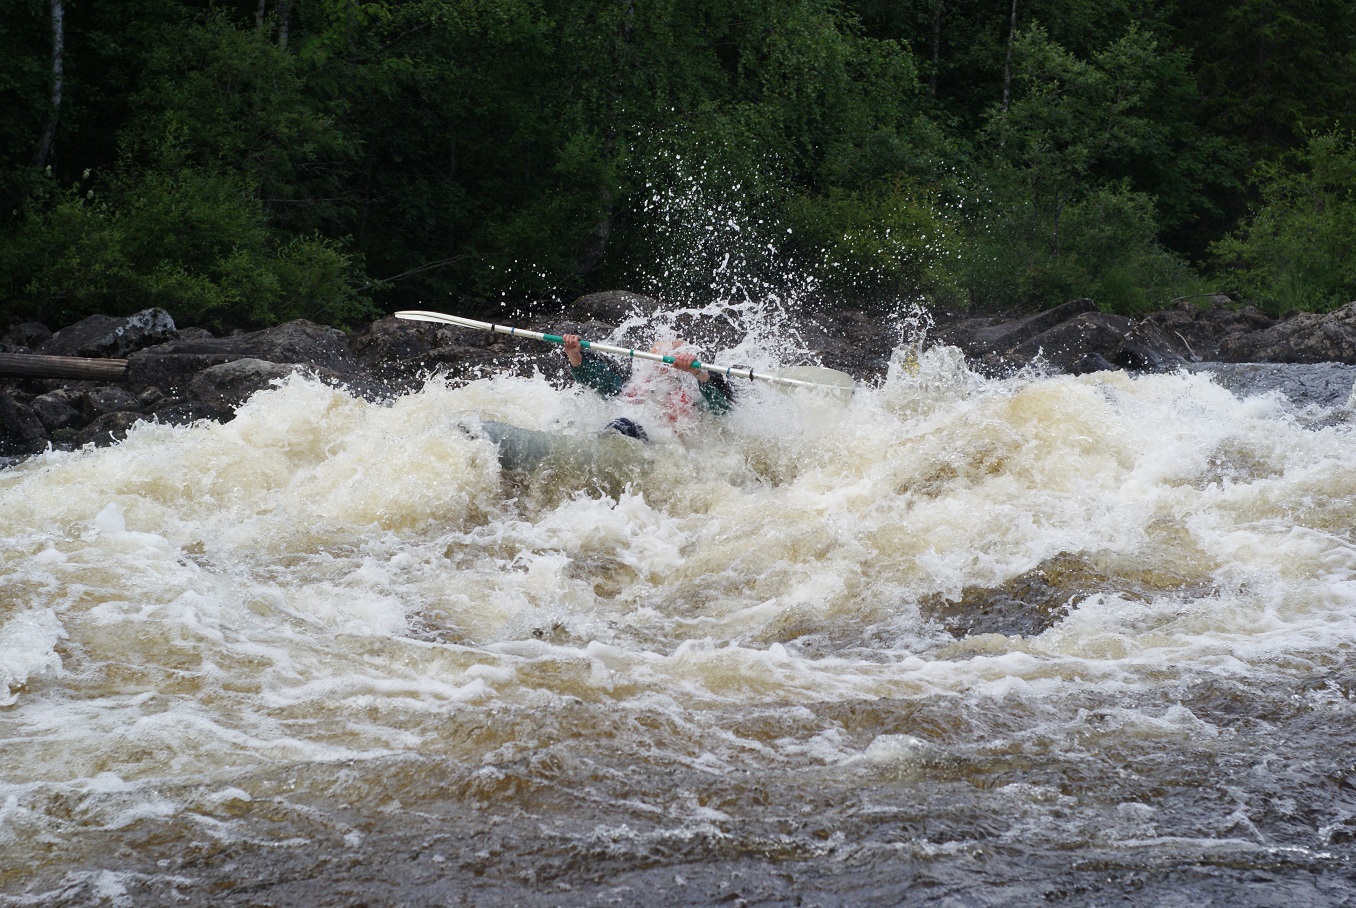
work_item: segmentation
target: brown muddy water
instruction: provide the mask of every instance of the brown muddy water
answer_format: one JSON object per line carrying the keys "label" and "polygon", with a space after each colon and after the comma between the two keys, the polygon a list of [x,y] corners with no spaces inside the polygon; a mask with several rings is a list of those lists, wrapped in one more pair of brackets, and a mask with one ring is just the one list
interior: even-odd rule
{"label": "brown muddy water", "polygon": [[561,460],[525,477],[506,474],[474,427],[480,418],[586,438],[611,416],[604,401],[536,379],[497,377],[372,404],[299,377],[257,396],[228,425],[139,426],[117,447],[39,456],[0,473],[0,905],[939,905],[1356,905],[1356,442],[1347,409],[1301,414],[1275,395],[1238,399],[1203,375],[980,378],[942,349],[847,402],[749,388],[735,413],[610,462]]}

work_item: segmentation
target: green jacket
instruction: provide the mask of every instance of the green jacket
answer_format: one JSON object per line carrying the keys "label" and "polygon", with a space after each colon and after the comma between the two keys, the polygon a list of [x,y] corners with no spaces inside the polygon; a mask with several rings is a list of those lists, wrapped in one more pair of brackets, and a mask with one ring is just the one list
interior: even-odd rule
{"label": "green jacket", "polygon": [[[620,394],[630,378],[629,368],[625,373],[603,359],[585,352],[580,367],[571,366],[570,371],[575,381],[594,390],[604,397],[612,397]],[[732,409],[735,398],[734,390],[724,377],[712,374],[706,382],[698,382],[704,408],[708,411],[717,414],[724,414]]]}

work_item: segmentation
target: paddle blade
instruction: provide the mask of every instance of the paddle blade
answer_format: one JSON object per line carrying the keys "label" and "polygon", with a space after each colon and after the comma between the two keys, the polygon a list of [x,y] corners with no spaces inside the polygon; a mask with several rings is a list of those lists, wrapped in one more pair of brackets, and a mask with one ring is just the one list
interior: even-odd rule
{"label": "paddle blade", "polygon": [[[819,366],[797,366],[780,368],[771,373],[777,376],[810,383],[833,395],[845,399],[850,398],[855,389],[855,383],[851,376],[841,371]],[[782,386],[777,387],[799,387],[797,386]]]}

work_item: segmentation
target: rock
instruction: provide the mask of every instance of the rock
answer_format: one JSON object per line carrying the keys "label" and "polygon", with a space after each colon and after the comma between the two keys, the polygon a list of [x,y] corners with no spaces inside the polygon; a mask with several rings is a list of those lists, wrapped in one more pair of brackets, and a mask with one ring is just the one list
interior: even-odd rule
{"label": "rock", "polygon": [[337,329],[320,326],[304,320],[297,320],[270,329],[220,338],[198,331],[187,330],[173,340],[138,352],[128,358],[128,385],[137,392],[152,386],[176,397],[191,394],[194,378],[204,370],[243,359],[251,359],[279,365],[292,364],[312,366],[318,372],[354,385],[361,393],[379,395],[387,392],[386,387],[367,378],[367,369],[350,351],[346,335]]}
{"label": "rock", "polygon": [[[251,358],[243,358],[207,368],[196,374],[189,384],[189,396],[193,399],[226,407],[233,411],[255,393],[273,387],[275,383],[304,368],[301,364],[272,362]],[[391,394],[390,389],[385,385],[360,375],[346,375],[327,369],[304,369],[310,374],[329,385],[369,400],[383,399]]]}
{"label": "rock", "polygon": [[250,358],[277,364],[304,364],[345,374],[357,374],[363,370],[349,348],[346,335],[338,329],[320,326],[305,320],[296,320],[269,329],[223,338],[197,336],[173,340],[145,350],[143,356],[187,355],[222,358],[208,365],[215,365],[234,359]]}
{"label": "rock", "polygon": [[1183,349],[1186,359],[1192,362],[1221,360],[1220,345],[1228,339],[1271,327],[1276,322],[1253,307],[1236,307],[1227,295],[1213,294],[1208,297],[1209,305],[1205,307],[1197,306],[1190,300],[1184,300],[1171,308],[1150,314],[1145,321],[1157,325]]}
{"label": "rock", "polygon": [[933,594],[918,603],[923,617],[936,621],[957,638],[989,633],[1028,637],[1039,635],[1062,620],[1069,612],[1075,599],[1108,584],[1108,579],[1080,554],[1061,553],[998,587],[965,587],[955,599]]}
{"label": "rock", "polygon": [[0,340],[0,352],[12,352],[19,353],[30,352],[38,347],[50,337],[52,333],[46,326],[36,322],[24,322],[11,327]]}
{"label": "rock", "polygon": [[1259,331],[1232,335],[1220,342],[1220,359],[1232,362],[1314,363],[1327,362],[1356,364],[1356,302],[1352,302],[1330,313],[1303,313]]}
{"label": "rock", "polygon": [[39,453],[46,449],[48,442],[48,436],[41,421],[30,408],[18,402],[7,393],[0,391],[0,457],[21,457]]}
{"label": "rock", "polygon": [[858,380],[865,380],[885,372],[893,350],[902,341],[894,327],[859,309],[820,313],[810,317],[800,333],[802,338],[817,357],[821,365],[848,373]]}
{"label": "rock", "polygon": [[615,325],[620,325],[633,315],[647,316],[659,310],[661,306],[657,300],[643,295],[623,290],[614,290],[588,294],[577,299],[569,305],[569,316],[579,321],[597,320]]}
{"label": "rock", "polygon": [[1160,371],[1175,367],[1187,358],[1187,346],[1157,323],[1146,320],[1141,321],[1097,311],[1090,300],[1076,300],[1038,314],[1013,321],[993,319],[963,319],[934,333],[929,342],[957,346],[969,357],[994,373],[1010,372],[1040,359],[1054,369],[1078,374],[1109,369]]}
{"label": "rock", "polygon": [[174,321],[164,309],[152,308],[124,317],[95,315],[60,330],[43,341],[38,351],[46,355],[123,358],[132,352],[165,341],[175,335]]}
{"label": "rock", "polygon": [[83,425],[85,420],[81,413],[71,401],[65,392],[49,392],[35,398],[29,405],[48,433],[64,429],[70,429]]}
{"label": "rock", "polygon": [[159,388],[155,386],[150,386],[142,389],[136,396],[137,401],[143,410],[151,409],[161,403],[166,397],[165,393]]}
{"label": "rock", "polygon": [[964,319],[935,333],[933,338],[936,342],[958,347],[968,356],[978,359],[990,354],[1006,352],[1051,330],[1062,323],[1079,315],[1097,311],[1094,303],[1087,299],[1078,299],[1028,317],[1018,319],[988,318]]}
{"label": "rock", "polygon": [[188,425],[201,420],[208,420],[216,422],[229,422],[234,416],[234,411],[225,405],[199,400],[168,400],[154,410],[152,417],[155,421],[171,425]]}
{"label": "rock", "polygon": [[73,441],[76,447],[92,444],[100,447],[109,445],[124,439],[130,429],[145,418],[142,413],[131,411],[115,411],[104,414],[87,425],[76,434]]}
{"label": "rock", "polygon": [[89,420],[94,420],[108,413],[124,411],[141,412],[143,407],[137,398],[123,388],[114,386],[94,388],[84,394],[82,403],[85,417]]}
{"label": "rock", "polygon": [[186,393],[194,376],[206,368],[234,361],[243,357],[230,353],[161,353],[161,347],[154,347],[131,355],[128,359],[128,385],[140,393],[152,388],[177,395]]}
{"label": "rock", "polygon": [[190,384],[191,398],[217,405],[223,405],[234,410],[256,392],[272,387],[275,382],[286,378],[298,370],[298,364],[281,364],[253,358],[243,358],[207,368],[196,374]]}
{"label": "rock", "polygon": [[1210,374],[1218,384],[1240,398],[1260,396],[1271,393],[1280,394],[1296,407],[1317,406],[1326,409],[1349,406],[1356,383],[1356,365],[1336,363],[1297,364],[1261,363],[1200,363],[1187,366],[1190,371]]}
{"label": "rock", "polygon": [[390,316],[374,322],[353,337],[350,346],[358,361],[380,379],[409,390],[419,387],[421,377],[435,370],[439,364],[433,352],[444,348],[459,349],[487,348],[492,341],[492,335],[435,323],[412,321]]}

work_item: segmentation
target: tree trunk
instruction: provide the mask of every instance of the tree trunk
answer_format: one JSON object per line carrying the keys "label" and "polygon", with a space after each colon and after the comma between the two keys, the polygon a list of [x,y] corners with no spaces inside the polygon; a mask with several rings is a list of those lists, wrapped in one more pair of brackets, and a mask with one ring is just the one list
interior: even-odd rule
{"label": "tree trunk", "polygon": [[[618,137],[623,124],[620,111],[622,86],[630,68],[627,58],[634,39],[635,0],[627,0],[617,40],[614,46],[613,73],[607,89],[608,125],[604,133],[603,158],[609,166],[612,162]],[[600,215],[578,261],[578,267],[581,274],[591,273],[601,266],[605,258],[610,240],[614,210],[614,198],[610,187],[605,185],[600,188],[598,199]]]}
{"label": "tree trunk", "polygon": [[279,23],[278,28],[278,47],[284,50],[287,48],[289,37],[290,9],[291,4],[290,0],[279,0],[276,8]]}
{"label": "tree trunk", "polygon": [[49,108],[47,117],[35,156],[35,164],[40,168],[48,165],[54,150],[64,83],[64,9],[63,0],[50,0],[53,44],[52,55],[52,77]]}
{"label": "tree trunk", "polygon": [[33,378],[56,378],[103,381],[121,381],[127,378],[128,363],[127,359],[115,359],[0,353],[0,375]]}
{"label": "tree trunk", "polygon": [[1015,34],[1017,18],[1017,0],[1011,0],[1010,27],[1007,45],[1003,79],[1002,110],[1006,112],[1009,106],[1011,81],[1011,64],[1013,47],[1015,40]]}
{"label": "tree trunk", "polygon": [[934,101],[937,97],[938,76],[940,53],[940,43],[943,3],[943,0],[935,0],[933,10],[931,60],[931,68],[928,85],[929,97]]}

